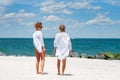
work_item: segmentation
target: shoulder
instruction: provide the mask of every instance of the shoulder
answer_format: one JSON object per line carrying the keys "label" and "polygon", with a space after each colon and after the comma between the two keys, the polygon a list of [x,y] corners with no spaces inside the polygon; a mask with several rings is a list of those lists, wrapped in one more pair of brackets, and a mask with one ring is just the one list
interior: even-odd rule
{"label": "shoulder", "polygon": [[69,36],[69,34],[65,32],[64,31],[64,35]]}
{"label": "shoulder", "polygon": [[65,33],[65,36],[70,39],[70,37],[68,33]]}
{"label": "shoulder", "polygon": [[66,36],[67,35],[69,34],[65,32]]}
{"label": "shoulder", "polygon": [[36,31],[37,36],[38,35],[41,35],[43,33],[40,31]]}
{"label": "shoulder", "polygon": [[59,33],[58,32],[55,36],[55,38],[57,38],[62,34]]}
{"label": "shoulder", "polygon": [[33,36],[40,35],[42,35],[42,32],[40,31],[35,31],[33,34]]}
{"label": "shoulder", "polygon": [[60,34],[61,33],[57,33],[56,36],[59,36]]}
{"label": "shoulder", "polygon": [[34,37],[36,34],[36,30],[33,34]]}

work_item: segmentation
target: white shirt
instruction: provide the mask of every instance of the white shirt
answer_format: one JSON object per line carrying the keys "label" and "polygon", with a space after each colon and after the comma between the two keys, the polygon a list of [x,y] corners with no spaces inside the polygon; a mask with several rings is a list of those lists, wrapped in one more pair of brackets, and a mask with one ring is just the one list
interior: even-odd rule
{"label": "white shirt", "polygon": [[58,58],[62,60],[63,59],[64,59],[69,55],[69,51],[73,49],[72,48],[70,38],[68,34],[64,32],[59,32],[61,33],[57,33],[54,41],[54,47],[58,48],[56,50],[56,56],[58,56]]}
{"label": "white shirt", "polygon": [[44,40],[43,42],[42,32],[40,31],[35,31],[33,34],[33,43],[35,48],[41,53],[42,51],[42,46],[44,46]]}

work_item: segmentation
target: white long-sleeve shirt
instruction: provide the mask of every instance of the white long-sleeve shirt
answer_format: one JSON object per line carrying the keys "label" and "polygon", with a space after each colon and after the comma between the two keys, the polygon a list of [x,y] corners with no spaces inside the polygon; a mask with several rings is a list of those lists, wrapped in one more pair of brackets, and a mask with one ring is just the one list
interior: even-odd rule
{"label": "white long-sleeve shirt", "polygon": [[42,33],[41,31],[35,31],[33,34],[33,43],[35,48],[41,53],[42,51],[42,46],[44,46],[44,43]]}
{"label": "white long-sleeve shirt", "polygon": [[62,60],[63,59],[64,59],[69,55],[69,51],[73,49],[72,48],[70,38],[68,34],[64,32],[59,32],[61,33],[57,33],[54,41],[54,47],[56,47],[56,56],[58,56],[58,58]]}

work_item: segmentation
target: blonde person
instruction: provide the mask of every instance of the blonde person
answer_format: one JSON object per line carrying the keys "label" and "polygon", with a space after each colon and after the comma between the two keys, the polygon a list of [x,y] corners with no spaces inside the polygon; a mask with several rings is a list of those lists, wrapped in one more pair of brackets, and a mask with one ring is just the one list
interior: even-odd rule
{"label": "blonde person", "polygon": [[[58,75],[65,75],[64,74],[64,73],[66,66],[66,62],[67,56],[72,55],[72,50],[71,43],[69,35],[65,32],[65,25],[61,24],[59,27],[60,32],[56,34],[54,42],[54,52],[57,57],[58,57],[57,62]],[[60,72],[60,66],[62,60],[62,74]]]}
{"label": "blonde person", "polygon": [[[36,60],[36,73],[39,74],[41,73],[43,76],[44,72],[44,68],[45,56],[45,51],[47,50],[45,50],[43,38],[41,30],[42,30],[42,23],[41,22],[37,22],[35,25],[35,29],[37,30],[33,33],[33,43],[35,48]],[[40,72],[39,69],[39,64],[40,66]]]}

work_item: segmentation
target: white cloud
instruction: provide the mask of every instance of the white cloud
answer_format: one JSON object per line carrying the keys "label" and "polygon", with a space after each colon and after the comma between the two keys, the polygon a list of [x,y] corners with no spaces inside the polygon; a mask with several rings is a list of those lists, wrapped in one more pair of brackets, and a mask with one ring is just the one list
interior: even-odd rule
{"label": "white cloud", "polygon": [[15,0],[0,0],[0,18],[5,11],[5,6],[12,4],[14,1]]}
{"label": "white cloud", "polygon": [[33,22],[24,22],[20,21],[19,23],[23,24],[21,25],[30,26],[34,26],[35,23]]}
{"label": "white cloud", "polygon": [[89,6],[88,9],[97,10],[101,9],[101,7],[99,6]]}
{"label": "white cloud", "polygon": [[72,8],[78,9],[81,8],[87,8],[89,5],[89,3],[87,2],[82,3],[84,2],[76,2],[74,3],[69,3],[69,6]]}
{"label": "white cloud", "polygon": [[63,2],[57,2],[51,1],[47,1],[42,3],[41,2],[41,6],[40,10],[44,13],[59,13],[66,14],[70,14],[73,13],[66,8],[68,6]]}
{"label": "white cloud", "polygon": [[15,1],[13,0],[0,0],[0,5],[9,5],[13,3]]}
{"label": "white cloud", "polygon": [[44,1],[46,2],[42,2],[40,5],[40,11],[44,13],[48,13],[52,14],[50,13],[55,14],[62,14],[60,13],[65,14],[72,14],[73,13],[71,9],[88,9],[97,10],[102,8],[99,6],[94,6],[90,4],[92,2],[67,2],[63,1],[65,2],[61,1],[57,2],[53,1]]}
{"label": "white cloud", "polygon": [[104,0],[103,2],[111,4],[115,6],[120,6],[120,1],[118,0]]}
{"label": "white cloud", "polygon": [[[9,25],[10,26],[14,24],[12,23],[17,23],[22,25],[26,23],[27,24],[29,20],[30,19],[36,16],[36,15],[32,13],[28,13],[24,11],[24,9],[20,10],[20,11],[16,13],[12,12],[14,13],[3,14],[3,15],[0,19],[0,23],[5,25]],[[30,24],[31,24],[31,23],[30,22]]]}
{"label": "white cloud", "polygon": [[0,14],[1,16],[3,12],[4,14],[5,8],[4,7],[0,6]]}
{"label": "white cloud", "polygon": [[49,16],[44,16],[43,19],[45,21],[50,21],[54,22],[61,21],[63,19],[58,17],[58,16],[51,15]]}
{"label": "white cloud", "polygon": [[18,4],[30,5],[33,6],[35,4],[42,2],[44,0],[15,0],[14,2]]}
{"label": "white cloud", "polygon": [[50,5],[55,3],[56,2],[52,1],[48,0],[50,1],[46,1],[42,3],[41,2],[41,6],[45,6]]}
{"label": "white cloud", "polygon": [[111,19],[112,18],[105,16],[107,15],[103,15],[99,13],[94,19],[90,20],[87,22],[85,23],[88,24],[95,24],[106,25],[104,24],[108,25],[113,24],[118,24],[120,21],[118,20],[115,21]]}
{"label": "white cloud", "polygon": [[17,14],[14,13],[10,13],[8,14],[4,14],[3,18],[10,18],[15,17],[13,16]]}
{"label": "white cloud", "polygon": [[94,10],[101,9],[101,7],[99,6],[94,6],[90,5],[90,2],[75,2],[73,3],[69,3],[69,5],[71,8],[78,9],[84,8],[87,9],[93,9]]}
{"label": "white cloud", "polygon": [[3,18],[7,19],[8,17],[8,19],[11,18],[30,18],[35,16],[35,14],[31,13],[27,13],[23,10],[21,10],[17,13],[12,13],[4,14]]}

